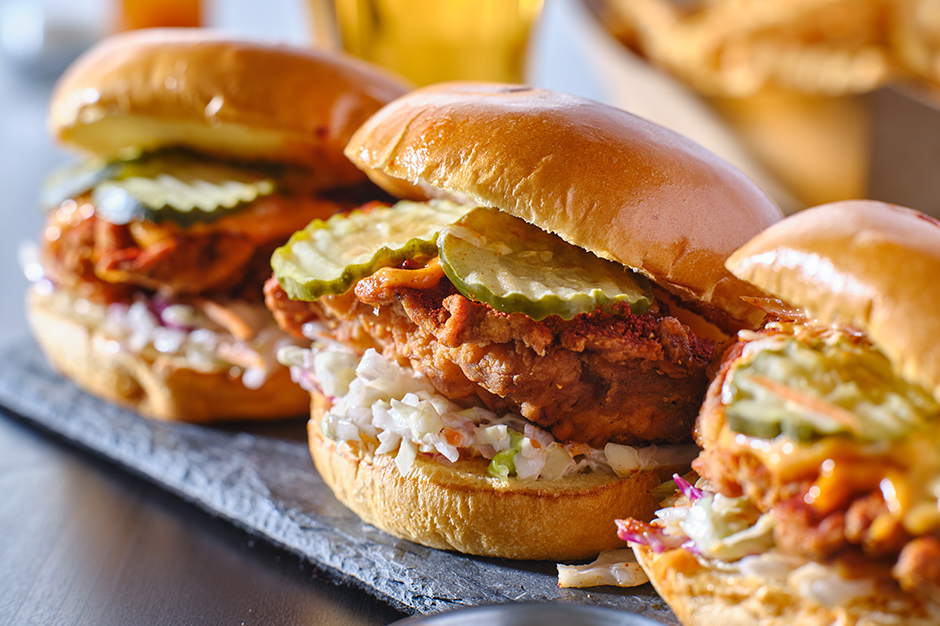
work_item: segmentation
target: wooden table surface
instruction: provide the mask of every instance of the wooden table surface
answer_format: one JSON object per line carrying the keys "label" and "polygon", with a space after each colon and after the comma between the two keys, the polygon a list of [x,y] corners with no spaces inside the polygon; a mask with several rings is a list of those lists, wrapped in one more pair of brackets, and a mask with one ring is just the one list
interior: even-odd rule
{"label": "wooden table surface", "polygon": [[0,413],[0,624],[50,624],[102,626],[135,624],[326,625],[358,626],[388,624],[406,616],[402,612],[359,589],[333,580],[329,573],[297,558],[94,456],[23,423],[6,413]]}

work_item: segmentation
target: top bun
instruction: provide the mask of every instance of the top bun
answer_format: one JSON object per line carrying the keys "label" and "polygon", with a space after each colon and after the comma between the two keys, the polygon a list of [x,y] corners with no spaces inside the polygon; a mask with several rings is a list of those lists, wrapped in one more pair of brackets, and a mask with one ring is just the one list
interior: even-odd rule
{"label": "top bun", "polygon": [[355,129],[384,104],[407,91],[405,82],[364,63],[338,54],[229,39],[217,33],[196,29],[154,29],[124,33],[104,40],[82,55],[66,72],[55,87],[50,107],[50,125],[53,135],[64,144],[106,158],[137,151],[179,146],[221,157],[289,163],[317,170],[326,169],[337,186],[365,179],[343,156],[342,150]]}
{"label": "top bun", "polygon": [[347,156],[388,192],[405,197],[425,194],[454,196],[506,211],[587,250],[642,272],[726,329],[733,326],[726,314],[741,324],[756,325],[761,315],[738,298],[755,290],[725,271],[724,260],[744,242],[783,216],[772,200],[736,169],[693,142],[626,112],[573,96],[530,87],[481,83],[446,83],[419,89],[386,106],[356,132],[346,149]]}
{"label": "top bun", "polygon": [[727,266],[736,276],[805,311],[810,316],[829,323],[843,323],[866,332],[890,360],[901,377],[923,387],[940,401],[940,317],[933,313],[940,299],[940,222],[910,209],[871,200],[856,200],[832,203],[797,213],[760,234],[729,258]]}

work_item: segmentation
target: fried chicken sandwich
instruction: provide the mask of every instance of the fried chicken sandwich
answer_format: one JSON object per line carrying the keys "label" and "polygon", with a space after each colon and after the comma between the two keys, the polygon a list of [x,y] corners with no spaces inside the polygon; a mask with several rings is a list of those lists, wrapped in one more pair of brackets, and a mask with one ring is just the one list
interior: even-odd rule
{"label": "fried chicken sandwich", "polygon": [[775,204],[741,174],[694,143],[621,111],[571,96],[528,87],[453,82],[417,90],[386,106],[359,129],[345,149],[348,157],[401,202],[312,223],[272,256],[275,277],[266,286],[267,302],[282,326],[315,341],[311,350],[285,349],[280,356],[314,397],[309,442],[318,471],[340,500],[365,520],[397,536],[435,547],[482,555],[526,559],[569,559],[590,556],[617,544],[614,511],[651,515],[657,500],[646,492],[659,483],[662,470],[691,461],[689,441],[693,421],[707,385],[706,368],[723,333],[754,322],[753,313],[738,300],[749,289],[723,269],[723,261],[738,245],[781,217]]}
{"label": "fried chicken sandwich", "polygon": [[58,82],[51,101],[49,125],[56,140],[82,155],[82,163],[52,175],[43,195],[48,211],[37,260],[28,271],[34,283],[28,297],[28,320],[52,366],[87,391],[153,417],[199,422],[222,419],[283,417],[305,413],[307,400],[275,358],[276,349],[294,340],[278,329],[263,303],[262,285],[270,272],[270,253],[310,220],[359,204],[363,188],[384,195],[343,157],[343,148],[355,129],[384,104],[408,89],[398,80],[357,61],[317,52],[234,40],[197,30],[152,30],[123,34],[104,41],[77,60]]}
{"label": "fried chicken sandwich", "polygon": [[754,301],[770,314],[758,332],[742,331],[726,352],[696,425],[696,436],[704,451],[692,465],[702,478],[694,486],[679,479],[684,493],[676,505],[659,511],[652,525],[632,520],[618,522],[653,583],[685,626],[720,624],[776,626],[786,624],[923,625],[940,623],[940,349],[940,317],[932,312],[940,298],[940,223],[912,210],[873,201],[846,201],[799,212],[757,236],[727,260],[730,272],[764,290],[773,300]]}

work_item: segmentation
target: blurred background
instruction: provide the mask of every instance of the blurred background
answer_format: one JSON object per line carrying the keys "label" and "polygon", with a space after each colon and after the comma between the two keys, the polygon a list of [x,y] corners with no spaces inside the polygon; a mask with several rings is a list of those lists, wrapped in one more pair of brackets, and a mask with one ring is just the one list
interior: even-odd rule
{"label": "blurred background", "polygon": [[46,104],[57,75],[87,46],[117,30],[155,26],[206,26],[257,39],[343,50],[403,73],[420,85],[458,77],[527,83],[585,96],[624,109],[685,134],[745,171],[788,212],[838,199],[866,197],[895,202],[940,217],[940,116],[935,105],[940,78],[940,0],[263,0],[0,0],[0,184],[4,193],[4,227],[0,229],[0,345],[27,335],[21,302],[27,283],[17,261],[23,243],[35,238],[43,222],[36,203],[43,177],[71,158],[55,146],[45,129]]}

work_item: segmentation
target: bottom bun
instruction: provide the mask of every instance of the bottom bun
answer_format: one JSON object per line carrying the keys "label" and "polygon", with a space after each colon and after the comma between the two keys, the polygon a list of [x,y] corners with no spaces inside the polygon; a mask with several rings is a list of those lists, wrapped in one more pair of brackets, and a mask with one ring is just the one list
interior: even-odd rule
{"label": "bottom bun", "polygon": [[872,578],[873,592],[843,605],[829,607],[804,597],[798,588],[786,581],[742,575],[733,564],[710,566],[684,549],[673,549],[658,554],[646,546],[634,545],[634,552],[653,585],[684,626],[788,626],[796,624],[803,626],[886,626],[891,625],[924,626],[940,624],[940,608],[932,601],[904,593],[897,585],[888,580],[890,576],[886,568],[877,582]]}
{"label": "bottom bun", "polygon": [[152,356],[128,351],[97,329],[92,321],[70,316],[51,298],[31,289],[27,301],[27,319],[42,350],[54,369],[86,392],[153,418],[196,423],[217,422],[239,419],[274,419],[305,414],[309,400],[308,393],[292,382],[288,368],[278,366],[259,389],[246,388],[239,377],[232,377],[228,370],[198,371],[185,366],[182,359],[160,355]]}
{"label": "bottom bun", "polygon": [[590,558],[603,551],[625,547],[623,541],[617,537],[615,519],[628,516],[649,520],[658,506],[658,499],[648,493],[676,468],[662,467],[625,478],[590,473],[554,480],[498,480],[487,475],[488,460],[481,458],[460,460],[449,467],[419,455],[406,476],[401,474],[392,454],[371,455],[361,445],[348,442],[339,446],[323,435],[319,425],[330,404],[321,394],[313,393],[308,431],[311,453],[318,472],[340,502],[364,520],[390,534],[430,547],[489,557],[563,561]]}

